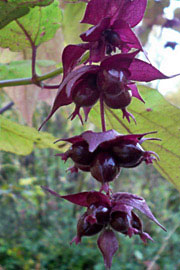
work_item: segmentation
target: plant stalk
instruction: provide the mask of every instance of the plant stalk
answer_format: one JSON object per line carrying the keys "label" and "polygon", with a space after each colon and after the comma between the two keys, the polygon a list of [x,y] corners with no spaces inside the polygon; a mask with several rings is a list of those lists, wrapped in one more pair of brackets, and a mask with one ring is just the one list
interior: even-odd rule
{"label": "plant stalk", "polygon": [[105,132],[106,130],[105,116],[104,107],[103,97],[101,93],[100,98],[100,111],[101,119],[102,131]]}

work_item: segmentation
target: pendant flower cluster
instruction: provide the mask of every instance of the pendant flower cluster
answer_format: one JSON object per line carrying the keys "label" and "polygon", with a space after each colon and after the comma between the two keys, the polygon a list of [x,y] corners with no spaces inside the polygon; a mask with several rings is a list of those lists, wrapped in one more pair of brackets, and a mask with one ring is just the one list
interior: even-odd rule
{"label": "pendant flower cluster", "polygon": [[[70,242],[80,243],[82,237],[100,233],[97,243],[104,258],[106,269],[110,270],[113,256],[118,248],[118,242],[115,231],[127,236],[139,235],[143,242],[152,239],[150,235],[143,231],[142,221],[134,211],[138,210],[165,230],[153,215],[143,198],[131,193],[121,192],[113,193],[109,186],[119,175],[123,168],[134,168],[143,162],[150,164],[159,159],[158,155],[151,151],[145,151],[141,145],[146,140],[160,140],[156,138],[146,138],[145,136],[157,132],[150,132],[138,134],[120,134],[114,130],[106,130],[104,109],[121,109],[123,118],[130,122],[130,117],[135,121],[134,116],[126,110],[133,97],[137,98],[140,102],[144,102],[136,85],[136,81],[147,82],[158,79],[165,79],[169,78],[148,62],[137,59],[137,54],[141,51],[147,56],[132,28],[136,26],[142,19],[147,5],[147,0],[79,0],[87,3],[85,13],[81,23],[93,25],[79,37],[83,40],[81,44],[71,44],[65,47],[62,55],[63,69],[63,78],[50,112],[40,128],[46,123],[59,108],[73,103],[75,107],[70,117],[72,121],[77,115],[83,124],[83,118],[81,114],[81,108],[84,112],[84,118],[87,122],[89,112],[99,100],[100,106],[100,115],[102,127],[102,132],[86,131],[79,135],[59,140],[71,143],[71,147],[65,153],[57,154],[65,161],[70,158],[75,164],[70,169],[71,173],[80,171],[89,172],[94,179],[101,183],[100,191],[89,191],[62,196],[47,187],[41,187],[46,191],[57,197],[62,198],[87,209],[79,219],[77,225],[77,236]],[[82,61],[84,54],[87,60]]]}
{"label": "pendant flower cluster", "polygon": [[[100,65],[86,65],[70,72],[66,75],[60,86],[50,113],[41,126],[42,127],[60,107],[75,103],[75,111],[70,115],[71,121],[77,114],[82,122],[83,122],[80,112],[80,108],[83,108],[85,115],[85,120],[86,120],[91,109],[96,102],[101,98],[104,103],[110,108],[115,109],[121,109],[123,113],[123,118],[125,117],[130,122],[130,116],[134,119],[133,115],[128,112],[126,108],[131,102],[132,96],[144,102],[138,91],[135,81],[147,82],[158,79],[164,79],[169,78],[150,64],[135,58],[135,57],[139,51],[133,53],[123,54],[119,54],[108,57],[103,60]],[[65,61],[65,69],[69,70],[69,64],[66,68],[66,63],[70,63]]]}
{"label": "pendant flower cluster", "polygon": [[57,197],[70,201],[70,202],[87,208],[85,212],[79,218],[77,225],[77,235],[72,239],[71,243],[75,242],[77,244],[81,242],[81,238],[85,236],[91,236],[100,233],[97,242],[99,248],[104,258],[106,269],[110,269],[112,262],[112,257],[116,252],[118,248],[118,241],[114,231],[115,231],[130,237],[130,238],[134,235],[138,235],[145,244],[149,240],[154,241],[149,234],[143,231],[143,227],[141,219],[138,216],[133,210],[135,209],[138,210],[164,230],[166,230],[158,221],[154,216],[143,198],[130,193],[122,192],[118,192],[111,195],[113,196],[107,196],[100,192],[95,191],[85,192],[74,194],[62,196],[47,187],[41,187],[46,191]]}
{"label": "pendant flower cluster", "polygon": [[62,154],[56,154],[59,156],[65,161],[70,158],[74,161],[74,166],[68,169],[72,172],[77,172],[80,170],[90,172],[93,177],[102,184],[101,190],[108,191],[109,187],[108,183],[114,180],[119,175],[121,168],[132,168],[137,166],[144,161],[148,164],[150,164],[155,160],[159,159],[158,155],[154,152],[150,151],[144,151],[141,145],[144,141],[149,140],[160,140],[156,138],[143,138],[144,136],[156,132],[151,132],[142,134],[124,135],[120,134],[114,130],[108,130],[110,131],[96,133],[92,131],[87,131],[78,136],[76,136],[66,139],[60,139],[61,141],[65,141],[71,143],[72,145],[68,151]]}

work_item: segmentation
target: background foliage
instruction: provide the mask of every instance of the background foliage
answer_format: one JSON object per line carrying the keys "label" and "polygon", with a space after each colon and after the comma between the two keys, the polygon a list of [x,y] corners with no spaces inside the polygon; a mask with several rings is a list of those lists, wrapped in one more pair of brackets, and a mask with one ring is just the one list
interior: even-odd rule
{"label": "background foliage", "polygon": [[[103,260],[96,246],[96,236],[92,238],[84,238],[81,245],[69,247],[70,240],[74,237],[76,229],[76,221],[82,210],[66,202],[51,197],[43,193],[39,185],[49,185],[53,189],[62,194],[73,193],[98,188],[94,180],[87,174],[69,175],[64,172],[71,164],[65,164],[54,154],[65,149],[68,145],[52,143],[58,138],[68,137],[81,132],[85,129],[92,128],[91,123],[81,127],[78,120],[71,122],[66,120],[73,108],[62,109],[45,127],[44,132],[39,133],[37,129],[48,113],[57,90],[42,89],[32,84],[31,78],[32,60],[32,46],[37,48],[37,56],[35,68],[40,82],[44,81],[48,84],[58,84],[61,79],[61,55],[63,47],[69,43],[80,43],[78,35],[88,27],[79,23],[85,8],[85,3],[81,2],[74,4],[56,0],[9,0],[0,2],[0,97],[1,109],[11,103],[10,110],[5,110],[0,118],[0,184],[0,270],[7,270],[39,270],[71,270],[104,270]],[[164,177],[180,190],[180,172],[179,168],[180,160],[179,152],[180,146],[179,132],[180,106],[179,87],[175,93],[168,93],[165,98],[174,103],[176,107],[168,102],[157,90],[142,85],[138,87],[146,102],[145,106],[135,99],[128,110],[136,117],[137,125],[128,123],[122,119],[121,111],[106,110],[106,118],[108,127],[113,128],[123,133],[157,131],[157,137],[161,138],[163,142],[145,142],[143,147],[159,153],[160,161],[155,164],[157,171],[151,166],[142,165],[136,169],[128,170],[124,169],[119,180],[115,182],[114,189],[132,192],[145,197],[154,214],[167,229],[167,233],[162,231],[143,217],[145,230],[152,235],[156,242],[144,246],[138,238],[128,239],[119,235],[120,248],[114,259],[112,270],[117,270],[121,268],[125,270],[159,270],[180,269],[179,255],[180,251],[178,240],[180,232],[179,227],[179,194],[169,182],[165,181]],[[149,0],[145,17],[142,25],[136,30],[144,45],[148,43],[149,37],[157,27],[161,28],[165,21],[162,10],[169,5],[169,1],[159,1]],[[95,125],[97,131],[100,124],[98,113],[99,105],[90,113],[90,118]],[[176,17],[180,13],[175,11]],[[180,31],[178,27],[174,31]]]}

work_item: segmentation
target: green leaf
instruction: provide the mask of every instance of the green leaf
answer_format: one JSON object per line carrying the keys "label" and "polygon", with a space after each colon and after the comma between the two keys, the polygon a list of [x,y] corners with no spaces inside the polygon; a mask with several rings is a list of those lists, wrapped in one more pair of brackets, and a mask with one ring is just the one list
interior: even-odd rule
{"label": "green leaf", "polygon": [[[106,108],[106,117],[107,129],[114,129],[121,133],[127,134],[132,133],[142,133],[152,131],[158,131],[157,135],[153,136],[162,139],[162,141],[147,141],[143,143],[143,148],[146,150],[154,151],[160,156],[160,161],[154,162],[154,165],[164,178],[165,178],[169,181],[180,191],[180,109],[172,105],[164,99],[162,95],[156,90],[148,87],[142,86],[138,87],[142,96],[146,103],[144,104],[138,100],[133,98],[132,104],[128,107],[128,111],[132,113],[135,117],[137,122],[137,126],[133,121],[130,124],[125,120],[122,119],[122,114],[121,110],[111,110],[108,108]],[[99,106],[95,106],[90,115],[91,118],[96,125],[100,126]]]}
{"label": "green leaf", "polygon": [[0,5],[0,29],[4,27],[12,21],[27,14],[30,10],[30,7],[41,6],[46,6],[52,3],[55,0],[35,0],[37,1],[31,0],[9,0],[8,2],[4,1],[3,3],[1,0]]}
{"label": "green leaf", "polygon": [[38,132],[36,129],[21,125],[7,119],[1,116],[0,117],[0,150],[1,150],[13,153],[20,155],[26,155],[30,154],[33,150],[34,147],[43,148],[51,148],[57,150],[58,150],[62,149],[59,143],[58,144],[54,144],[54,143],[57,139],[55,137],[48,133],[44,132]]}
{"label": "green leaf", "polygon": [[64,12],[62,28],[65,42],[67,43],[65,44],[74,43],[72,44],[77,43],[83,42],[82,41],[79,36],[82,32],[86,31],[89,26],[86,24],[80,24],[81,19],[82,20],[84,12],[85,12],[86,4],[84,3],[77,3],[71,4],[70,3],[66,5]]}
{"label": "green leaf", "polygon": [[[0,64],[0,80],[14,79],[21,78],[30,77],[32,76],[32,72],[31,61],[29,60],[23,60],[19,61],[13,61],[8,64]],[[36,69],[38,74],[40,75],[41,73],[40,69],[37,64],[37,66]],[[40,62],[41,65],[41,60],[39,60]],[[37,63],[38,65],[38,61],[37,59]]]}
{"label": "green leaf", "polygon": [[[24,32],[26,31],[33,43],[33,44],[37,46],[46,41],[52,39],[57,30],[60,26],[62,18],[62,13],[60,9],[58,0],[55,0],[52,4],[46,7],[38,7],[32,8],[28,14],[18,19],[18,21],[14,21],[10,23],[0,31],[0,46],[4,48],[9,48],[13,51],[21,51],[27,47],[31,47],[31,44]],[[24,30],[23,32],[22,27]]]}
{"label": "green leaf", "polygon": [[[7,64],[0,64],[0,80],[4,80],[21,78],[30,77],[32,76],[32,64],[31,60],[21,60],[19,61],[13,61]],[[48,67],[56,64],[54,61],[50,60],[37,60],[36,63],[36,70],[39,76],[41,73],[41,71],[39,67]]]}

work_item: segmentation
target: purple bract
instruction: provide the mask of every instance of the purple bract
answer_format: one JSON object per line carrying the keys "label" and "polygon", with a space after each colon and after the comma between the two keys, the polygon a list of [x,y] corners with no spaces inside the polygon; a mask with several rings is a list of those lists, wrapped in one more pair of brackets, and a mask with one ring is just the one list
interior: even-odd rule
{"label": "purple bract", "polygon": [[111,18],[111,22],[113,22],[118,19],[121,18],[121,20],[125,21],[132,27],[136,26],[142,19],[143,18],[147,3],[147,0],[115,0],[91,0],[88,4],[85,13],[84,17],[81,22],[81,23],[85,23],[89,24],[96,25],[105,18]]}

